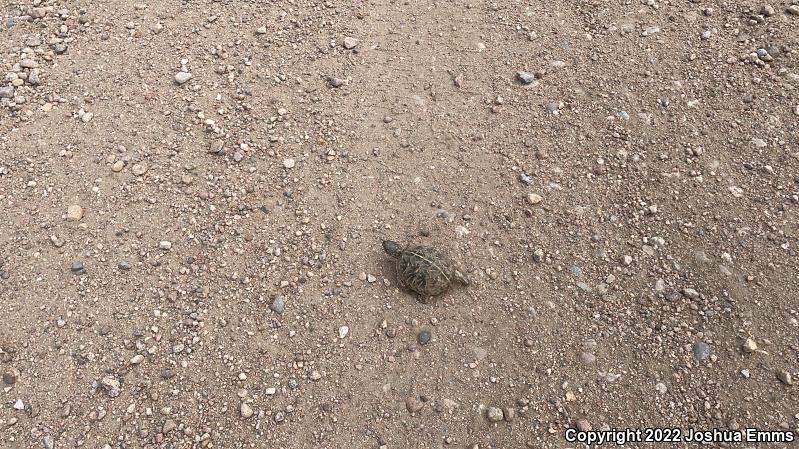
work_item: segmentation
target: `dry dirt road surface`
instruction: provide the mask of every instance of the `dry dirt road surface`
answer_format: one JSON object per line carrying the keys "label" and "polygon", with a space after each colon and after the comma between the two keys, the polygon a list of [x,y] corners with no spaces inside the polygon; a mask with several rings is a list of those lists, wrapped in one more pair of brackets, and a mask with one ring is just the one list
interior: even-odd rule
{"label": "dry dirt road surface", "polygon": [[[566,429],[669,427],[796,431],[799,426],[799,294],[796,287],[799,270],[799,5],[794,1],[645,0],[463,1],[7,0],[0,2],[0,335],[0,448],[574,448],[564,438]],[[380,247],[384,239],[435,245],[466,266],[474,285],[451,290],[428,305],[398,287],[394,263]]]}

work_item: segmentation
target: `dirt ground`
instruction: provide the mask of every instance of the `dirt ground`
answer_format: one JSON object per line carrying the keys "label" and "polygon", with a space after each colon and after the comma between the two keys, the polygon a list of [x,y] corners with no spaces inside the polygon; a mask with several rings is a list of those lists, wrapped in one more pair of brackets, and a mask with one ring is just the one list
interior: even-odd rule
{"label": "dirt ground", "polygon": [[[799,2],[616,0],[492,1],[234,1],[7,0],[0,2],[0,367],[0,448],[573,448],[564,431],[658,427],[799,432],[799,257]],[[429,305],[397,286],[396,263],[381,249],[383,239],[434,245],[466,267],[473,285],[453,288]]]}

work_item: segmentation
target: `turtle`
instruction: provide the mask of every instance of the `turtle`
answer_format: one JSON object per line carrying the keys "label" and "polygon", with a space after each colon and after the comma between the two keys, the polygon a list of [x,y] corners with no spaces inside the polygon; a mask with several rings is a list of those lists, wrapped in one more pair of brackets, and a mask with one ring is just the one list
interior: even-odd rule
{"label": "turtle", "polygon": [[427,303],[431,297],[439,296],[449,288],[453,280],[466,286],[470,285],[470,281],[458,264],[452,261],[441,252],[432,247],[423,245],[413,245],[403,248],[396,242],[386,239],[383,243],[383,248],[388,255],[398,260],[397,265],[397,277],[399,283],[403,288],[418,293],[420,302]]}

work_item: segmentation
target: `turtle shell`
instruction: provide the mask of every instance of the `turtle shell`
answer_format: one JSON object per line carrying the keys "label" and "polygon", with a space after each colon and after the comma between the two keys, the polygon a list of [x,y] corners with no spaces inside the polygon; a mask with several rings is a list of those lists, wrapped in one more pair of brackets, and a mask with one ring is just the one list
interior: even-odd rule
{"label": "turtle shell", "polygon": [[413,246],[403,250],[399,258],[397,269],[399,283],[405,288],[418,293],[423,296],[438,296],[448,289],[453,278],[453,264],[446,256],[432,247],[424,246]]}

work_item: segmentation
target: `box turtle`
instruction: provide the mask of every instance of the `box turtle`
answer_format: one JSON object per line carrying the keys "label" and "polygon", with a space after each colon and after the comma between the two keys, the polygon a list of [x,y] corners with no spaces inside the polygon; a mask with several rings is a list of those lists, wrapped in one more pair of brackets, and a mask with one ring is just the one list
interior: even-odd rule
{"label": "box turtle", "polygon": [[429,246],[415,245],[404,248],[394,241],[387,240],[382,243],[387,254],[397,259],[397,275],[399,284],[404,288],[420,294],[420,302],[427,302],[429,298],[440,295],[448,289],[453,280],[465,285],[469,285],[470,281],[457,265],[439,251]]}

